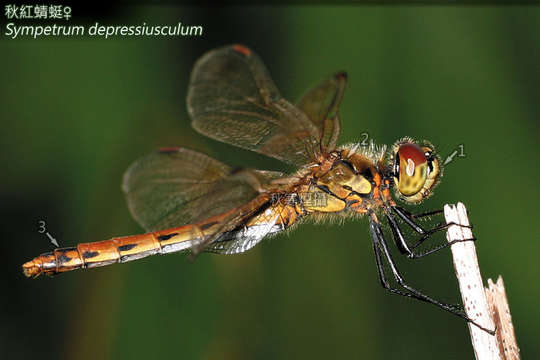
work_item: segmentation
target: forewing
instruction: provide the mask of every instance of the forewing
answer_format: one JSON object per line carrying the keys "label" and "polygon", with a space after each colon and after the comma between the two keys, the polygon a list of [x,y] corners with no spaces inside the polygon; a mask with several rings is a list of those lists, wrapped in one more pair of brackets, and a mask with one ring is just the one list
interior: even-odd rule
{"label": "forewing", "polygon": [[240,174],[236,174],[229,166],[198,152],[183,148],[172,148],[150,154],[136,161],[126,172],[124,176],[123,187],[131,213],[140,225],[148,231],[152,231],[194,223],[225,212],[248,202],[258,195],[257,185],[268,179],[278,177],[280,173],[268,173],[256,171],[245,170]]}
{"label": "forewing", "polygon": [[339,109],[345,89],[347,80],[347,75],[343,72],[339,72],[328,78],[320,84],[309,91],[301,98],[297,105],[298,108],[303,111],[318,129],[321,134],[320,142],[323,151],[332,151],[336,146],[340,130]]}
{"label": "forewing", "polygon": [[259,57],[249,49],[240,45],[234,45],[216,49],[205,54],[197,62],[192,72],[187,100],[187,106],[195,129],[206,136],[243,148],[258,152],[294,165],[302,165],[313,161],[319,148],[320,131],[301,110],[282,98]]}

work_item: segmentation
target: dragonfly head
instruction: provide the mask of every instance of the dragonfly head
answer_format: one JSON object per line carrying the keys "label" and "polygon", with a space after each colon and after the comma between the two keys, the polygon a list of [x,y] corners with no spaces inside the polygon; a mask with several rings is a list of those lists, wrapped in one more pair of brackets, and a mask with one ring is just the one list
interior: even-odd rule
{"label": "dragonfly head", "polygon": [[418,203],[431,195],[433,189],[437,184],[442,172],[441,162],[435,151],[434,146],[427,142],[419,144],[410,138],[403,138],[395,143],[392,148],[389,164],[391,175],[394,181],[396,192],[399,198],[410,203]]}

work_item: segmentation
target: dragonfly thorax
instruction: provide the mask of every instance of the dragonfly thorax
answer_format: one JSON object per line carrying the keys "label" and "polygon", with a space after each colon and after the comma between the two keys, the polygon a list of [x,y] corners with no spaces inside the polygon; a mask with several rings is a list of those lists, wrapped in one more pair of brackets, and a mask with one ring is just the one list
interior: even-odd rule
{"label": "dragonfly thorax", "polygon": [[352,210],[357,212],[364,213],[377,202],[377,198],[380,193],[378,189],[381,184],[381,175],[378,164],[382,165],[384,150],[376,157],[358,150],[353,144],[330,154],[330,165],[326,164],[314,170],[308,186],[300,195],[308,212],[340,212],[346,210]]}
{"label": "dragonfly thorax", "polygon": [[396,197],[408,203],[418,203],[429,196],[436,185],[441,174],[440,162],[432,145],[428,143],[418,144],[410,138],[404,138],[395,143],[391,150],[386,154],[385,147],[377,147],[371,143],[367,146],[362,146],[358,144],[347,145],[329,154],[326,160],[313,172],[309,188],[298,195],[305,200],[307,212],[340,212],[346,210],[352,210],[359,213],[364,213],[372,209],[380,208],[383,204],[391,205],[395,201],[391,198],[390,187],[394,188]]}
{"label": "dragonfly thorax", "polygon": [[371,193],[374,185],[372,183],[373,173],[369,165],[365,163],[360,165],[368,165],[367,167],[361,166],[361,173],[359,173],[355,164],[347,160],[340,159],[334,163],[334,166],[325,174],[318,179],[317,184],[326,188],[334,194],[341,198],[345,198],[354,193],[361,195],[367,195]]}

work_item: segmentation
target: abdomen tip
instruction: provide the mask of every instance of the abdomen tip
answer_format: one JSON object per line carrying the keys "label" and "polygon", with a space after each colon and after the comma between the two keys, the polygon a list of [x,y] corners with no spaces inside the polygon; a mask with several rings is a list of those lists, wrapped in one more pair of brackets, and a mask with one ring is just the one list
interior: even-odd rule
{"label": "abdomen tip", "polygon": [[23,272],[26,277],[36,277],[40,274],[40,270],[39,266],[36,265],[34,261],[30,261],[23,264],[22,267]]}

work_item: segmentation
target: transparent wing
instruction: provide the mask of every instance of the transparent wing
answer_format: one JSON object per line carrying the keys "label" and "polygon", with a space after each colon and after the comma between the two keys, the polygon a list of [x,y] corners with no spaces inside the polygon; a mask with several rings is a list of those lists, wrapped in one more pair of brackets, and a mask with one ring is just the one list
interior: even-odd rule
{"label": "transparent wing", "polygon": [[234,45],[216,49],[205,54],[197,62],[192,73],[187,100],[188,110],[192,119],[192,124],[195,129],[206,136],[243,148],[264,154],[294,165],[302,165],[313,161],[320,148],[321,133],[318,127],[299,109],[281,97],[266,68],[257,55],[247,48],[240,45]]}
{"label": "transparent wing", "polygon": [[345,90],[348,75],[344,72],[339,72],[328,78],[317,86],[307,92],[300,100],[297,104],[298,108],[303,111],[319,130],[321,134],[320,142],[323,151],[328,152],[334,150],[339,136],[340,130],[339,109]]}
{"label": "transparent wing", "polygon": [[171,148],[150,154],[138,160],[128,168],[124,176],[123,187],[131,213],[138,223],[148,231],[152,231],[199,222],[210,217],[220,214],[247,203],[258,195],[258,189],[262,183],[281,176],[281,173],[250,170],[234,171],[228,166],[203,154],[184,148]]}

